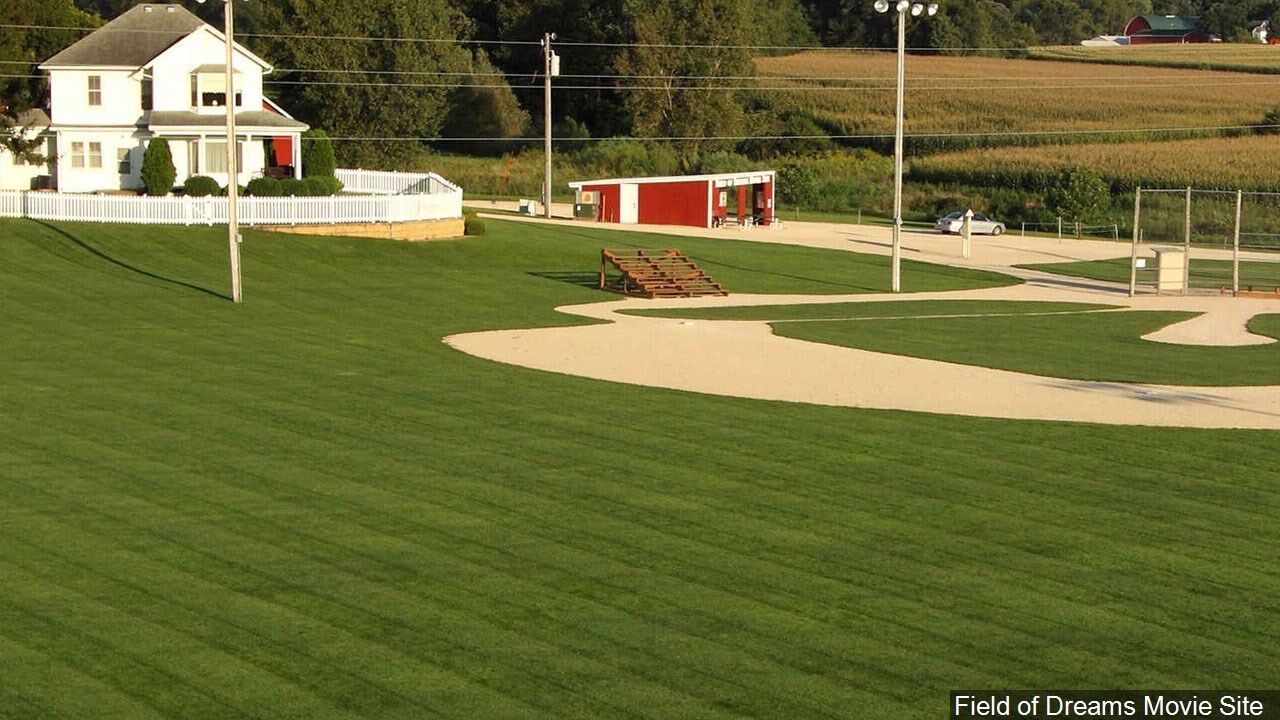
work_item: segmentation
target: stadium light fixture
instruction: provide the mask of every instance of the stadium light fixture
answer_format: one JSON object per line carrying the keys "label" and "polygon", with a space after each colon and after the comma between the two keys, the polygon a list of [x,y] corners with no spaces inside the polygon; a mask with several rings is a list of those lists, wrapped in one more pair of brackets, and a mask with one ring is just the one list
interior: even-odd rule
{"label": "stadium light fixture", "polygon": [[[912,17],[935,16],[940,8],[937,3],[912,2],[912,0],[898,0],[892,7],[897,11],[897,98],[894,155],[895,164],[894,224],[893,225],[891,290],[896,293],[901,291],[901,245],[902,213],[904,98],[905,72],[905,23],[908,10]],[[890,0],[875,0],[873,7],[877,13],[887,13],[891,7]]]}

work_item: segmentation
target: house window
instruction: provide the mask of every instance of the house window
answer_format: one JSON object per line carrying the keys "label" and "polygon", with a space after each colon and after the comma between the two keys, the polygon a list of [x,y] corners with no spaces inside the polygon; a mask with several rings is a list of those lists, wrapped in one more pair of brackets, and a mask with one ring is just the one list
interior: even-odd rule
{"label": "house window", "polygon": [[194,175],[200,173],[199,152],[199,144],[197,140],[192,140],[188,142],[189,174]]}
{"label": "house window", "polygon": [[101,106],[102,102],[101,76],[91,74],[88,78],[88,106]]}
{"label": "house window", "polygon": [[71,168],[84,168],[86,160],[85,153],[85,143],[81,142],[71,142]]}
{"label": "house window", "polygon": [[102,146],[100,142],[88,142],[88,162],[87,166],[90,168],[102,168]]}
{"label": "house window", "polygon": [[153,83],[152,78],[147,77],[142,79],[141,84],[141,108],[145,111],[153,109]]}
{"label": "house window", "polygon": [[132,171],[131,157],[129,148],[117,148],[117,154],[118,174],[123,175],[129,175]]}
{"label": "house window", "polygon": [[[227,173],[226,141],[206,141],[205,145],[204,162],[205,171],[209,173]],[[236,142],[236,163],[238,171],[243,171],[243,142]]]}
{"label": "house window", "polygon": [[[203,73],[198,75],[192,75],[192,105],[202,107],[225,107],[227,103],[227,87],[225,74],[213,73]],[[235,94],[235,102],[236,108],[242,106],[242,93],[239,88]],[[242,82],[242,78],[236,79]]]}

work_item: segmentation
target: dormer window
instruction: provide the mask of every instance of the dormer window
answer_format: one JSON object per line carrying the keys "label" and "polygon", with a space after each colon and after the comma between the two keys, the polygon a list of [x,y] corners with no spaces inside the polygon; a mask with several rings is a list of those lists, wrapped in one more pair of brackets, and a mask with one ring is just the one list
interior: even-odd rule
{"label": "dormer window", "polygon": [[[221,65],[210,64],[198,67],[191,77],[191,103],[194,108],[208,108],[225,107],[227,103],[227,90],[225,70]],[[235,102],[236,107],[241,107],[243,103],[242,87],[243,79],[241,73],[236,71],[234,80],[236,85]]]}

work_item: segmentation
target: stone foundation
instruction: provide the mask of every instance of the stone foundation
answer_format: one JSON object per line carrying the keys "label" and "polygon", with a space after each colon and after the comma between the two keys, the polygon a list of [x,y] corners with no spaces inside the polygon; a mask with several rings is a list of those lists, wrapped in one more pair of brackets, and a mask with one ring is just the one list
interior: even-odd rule
{"label": "stone foundation", "polygon": [[285,225],[262,226],[262,229],[274,232],[313,235],[339,236],[417,241],[439,240],[458,238],[464,235],[464,218],[451,218],[440,220],[382,223],[364,223]]}

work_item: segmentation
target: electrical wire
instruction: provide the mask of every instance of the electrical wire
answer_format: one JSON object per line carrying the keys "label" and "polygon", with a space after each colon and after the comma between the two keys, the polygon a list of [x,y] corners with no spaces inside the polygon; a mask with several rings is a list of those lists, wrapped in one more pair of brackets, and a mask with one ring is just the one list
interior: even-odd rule
{"label": "electrical wire", "polygon": [[[1009,131],[930,133],[905,133],[903,138],[960,138],[1069,136],[1082,135],[1114,135],[1183,132],[1198,132],[1271,129],[1280,128],[1280,124],[1256,124],[1250,125],[1099,129],[1079,130]],[[740,141],[763,140],[862,139],[888,139],[894,137],[893,133],[873,134],[694,136],[620,137],[604,138],[552,138],[559,142],[633,141],[642,142],[675,141]],[[335,141],[406,141],[429,142],[528,142],[545,140],[544,136],[498,138],[474,137],[371,136],[328,137]]]}

